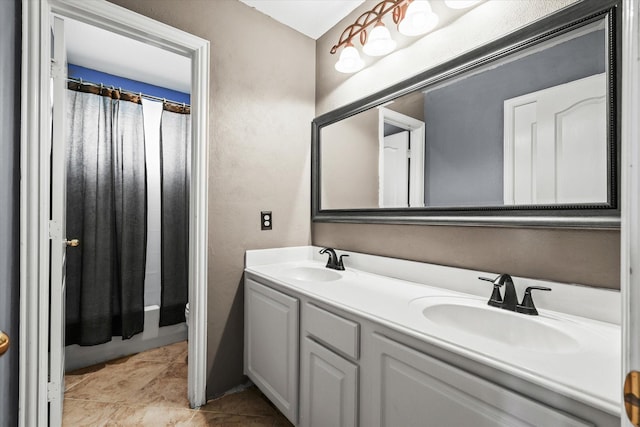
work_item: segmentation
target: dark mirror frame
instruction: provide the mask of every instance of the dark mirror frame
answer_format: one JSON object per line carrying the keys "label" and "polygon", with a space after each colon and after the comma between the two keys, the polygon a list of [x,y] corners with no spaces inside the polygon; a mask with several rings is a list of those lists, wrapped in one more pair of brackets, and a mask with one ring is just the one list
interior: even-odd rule
{"label": "dark mirror frame", "polygon": [[[569,6],[498,39],[369,96],[317,117],[312,122],[311,206],[312,222],[323,222],[466,225],[479,226],[544,227],[612,229],[620,227],[620,202],[619,198],[620,178],[620,129],[621,57],[621,34],[622,0],[584,0],[574,5]],[[322,128],[415,91],[421,90],[547,40],[601,19],[605,21],[607,33],[607,133],[609,150],[608,179],[608,204],[536,205],[469,207],[382,208],[364,209],[321,209],[320,144],[320,135]]]}

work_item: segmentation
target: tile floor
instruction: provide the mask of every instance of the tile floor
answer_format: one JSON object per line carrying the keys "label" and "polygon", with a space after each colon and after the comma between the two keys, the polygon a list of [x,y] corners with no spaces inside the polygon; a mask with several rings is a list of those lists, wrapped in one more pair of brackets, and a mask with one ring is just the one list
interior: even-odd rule
{"label": "tile floor", "polygon": [[157,426],[279,426],[288,427],[293,426],[262,394],[255,386],[234,394],[229,394],[209,402],[198,410],[189,409],[187,397],[187,342],[182,342],[147,351],[105,363],[67,373],[65,377],[65,392],[63,426]]}

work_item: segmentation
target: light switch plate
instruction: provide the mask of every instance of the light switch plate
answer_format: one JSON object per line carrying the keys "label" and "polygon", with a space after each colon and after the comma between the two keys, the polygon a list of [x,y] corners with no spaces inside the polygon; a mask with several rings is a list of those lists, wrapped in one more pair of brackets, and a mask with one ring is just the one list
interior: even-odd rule
{"label": "light switch plate", "polygon": [[271,230],[273,221],[272,216],[272,212],[270,211],[261,211],[261,230]]}

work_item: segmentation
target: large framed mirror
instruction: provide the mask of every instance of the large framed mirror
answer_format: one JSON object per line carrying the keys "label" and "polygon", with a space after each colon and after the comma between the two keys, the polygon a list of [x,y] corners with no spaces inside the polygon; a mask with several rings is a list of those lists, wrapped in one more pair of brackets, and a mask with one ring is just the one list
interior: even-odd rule
{"label": "large framed mirror", "polygon": [[620,0],[584,0],[508,35],[368,97],[318,117],[312,122],[312,220],[319,222],[368,222],[560,227],[615,228],[620,224],[619,193],[620,178],[619,163],[620,25]]}

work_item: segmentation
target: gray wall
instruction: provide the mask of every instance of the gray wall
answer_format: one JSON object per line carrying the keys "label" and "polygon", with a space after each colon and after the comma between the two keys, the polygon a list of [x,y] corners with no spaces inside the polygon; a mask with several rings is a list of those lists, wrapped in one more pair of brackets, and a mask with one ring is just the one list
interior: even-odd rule
{"label": "gray wall", "polygon": [[0,425],[7,426],[17,424],[18,401],[18,382],[19,290],[19,156],[20,84],[20,0],[3,0],[0,5],[2,9],[0,16],[0,328],[10,336],[11,346],[8,353],[0,358]]}
{"label": "gray wall", "polygon": [[503,205],[503,104],[505,100],[600,73],[605,72],[605,37],[604,30],[592,32],[530,55],[426,93],[425,98],[426,138],[426,162],[427,166],[425,200],[428,206]]}
{"label": "gray wall", "polygon": [[[249,249],[305,245],[310,243],[310,124],[314,116],[315,41],[236,0],[112,0],[112,2],[159,21],[209,40],[211,44],[209,111],[209,167],[208,306],[207,396],[213,397],[243,382],[243,285],[244,252]],[[260,231],[260,210],[271,210],[273,214],[273,230]]]}
{"label": "gray wall", "polygon": [[378,208],[378,165],[379,161],[378,120],[378,109],[371,109],[325,127],[321,131],[321,138],[322,142],[321,155],[322,172],[321,177],[321,205],[323,209]]}

